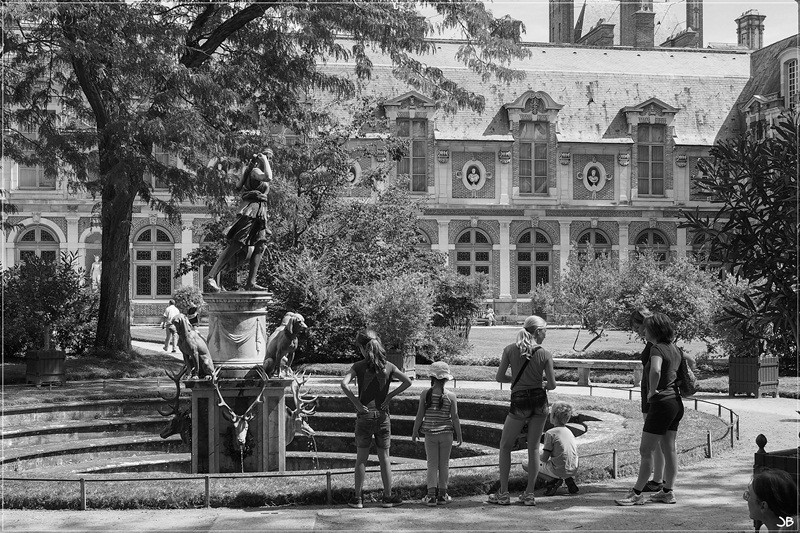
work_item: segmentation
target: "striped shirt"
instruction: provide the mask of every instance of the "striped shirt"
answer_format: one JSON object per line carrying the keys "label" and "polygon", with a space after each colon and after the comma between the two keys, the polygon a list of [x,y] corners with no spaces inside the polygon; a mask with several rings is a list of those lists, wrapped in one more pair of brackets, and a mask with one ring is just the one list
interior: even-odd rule
{"label": "striped shirt", "polygon": [[443,394],[433,393],[431,396],[431,406],[426,408],[421,431],[425,435],[432,435],[453,432],[453,422],[451,416],[451,401],[448,395],[444,394],[441,408],[438,408],[439,400]]}

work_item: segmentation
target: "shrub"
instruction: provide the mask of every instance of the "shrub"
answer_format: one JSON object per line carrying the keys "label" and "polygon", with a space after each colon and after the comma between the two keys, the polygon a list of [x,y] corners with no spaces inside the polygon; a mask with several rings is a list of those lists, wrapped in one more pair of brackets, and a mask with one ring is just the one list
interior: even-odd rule
{"label": "shrub", "polygon": [[93,344],[96,327],[99,299],[97,291],[84,286],[85,277],[83,269],[75,269],[77,254],[62,252],[59,261],[49,262],[37,257],[31,257],[4,272],[2,282],[3,292],[2,317],[4,322],[3,349],[8,356],[21,356],[28,350],[44,348],[51,339],[64,349],[76,354],[81,354]]}
{"label": "shrub", "polygon": [[411,273],[377,282],[361,290],[353,302],[354,309],[362,314],[364,323],[379,334],[387,350],[408,349],[422,341],[426,330],[431,322],[433,313],[433,294],[428,280],[423,275]]}
{"label": "shrub", "polygon": [[175,305],[182,313],[187,314],[190,307],[196,307],[199,314],[200,313],[205,311],[205,303],[203,299],[202,292],[195,285],[186,285],[177,290],[174,295]]}
{"label": "shrub", "polygon": [[654,312],[662,312],[670,318],[675,327],[677,340],[691,341],[695,339],[709,340],[713,333],[714,312],[720,307],[719,285],[714,273],[702,270],[685,258],[672,259],[668,264],[659,263],[651,253],[644,253],[631,258],[625,267],[621,279],[621,297],[625,304],[617,320],[618,326],[628,329],[630,309],[645,307]]}
{"label": "shrub", "polygon": [[469,357],[471,350],[471,346],[465,338],[457,332],[450,328],[433,326],[426,330],[423,338],[417,346],[417,357],[420,357],[428,362],[432,362],[441,360],[449,363],[459,357]]}
{"label": "shrub", "polygon": [[449,268],[443,268],[436,281],[433,325],[441,327],[448,327],[462,333],[465,339],[468,338],[472,317],[476,316],[482,308],[482,302],[488,292],[488,276],[480,274],[473,277],[463,276]]}

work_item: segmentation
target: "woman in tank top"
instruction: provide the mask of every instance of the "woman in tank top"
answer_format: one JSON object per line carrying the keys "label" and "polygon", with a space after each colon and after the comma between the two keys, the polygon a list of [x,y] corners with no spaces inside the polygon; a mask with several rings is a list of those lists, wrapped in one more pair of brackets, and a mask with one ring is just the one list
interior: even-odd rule
{"label": "woman in tank top", "polygon": [[[504,349],[496,377],[497,382],[511,383],[511,403],[509,412],[505,420],[500,443],[499,462],[500,490],[495,494],[490,495],[488,502],[508,506],[511,502],[508,490],[512,448],[523,427],[528,423],[528,456],[529,464],[527,489],[519,496],[520,503],[530,506],[535,505],[534,490],[539,468],[539,445],[542,433],[549,411],[549,406],[546,390],[556,389],[552,357],[551,353],[540,346],[546,335],[546,321],[539,316],[529,316],[525,321],[523,327],[518,333],[516,341]],[[510,378],[506,373],[509,366],[512,372]],[[546,385],[542,380],[546,375]]]}

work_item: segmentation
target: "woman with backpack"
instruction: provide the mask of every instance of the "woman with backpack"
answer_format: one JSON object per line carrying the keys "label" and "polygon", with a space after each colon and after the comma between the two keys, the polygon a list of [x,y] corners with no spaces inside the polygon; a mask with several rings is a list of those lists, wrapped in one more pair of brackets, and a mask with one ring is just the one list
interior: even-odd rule
{"label": "woman with backpack", "polygon": [[[641,458],[638,478],[634,486],[623,499],[614,500],[620,506],[641,505],[647,502],[673,504],[677,502],[673,490],[678,468],[678,460],[676,444],[677,430],[684,413],[683,401],[678,386],[678,371],[682,358],[682,354],[679,348],[673,344],[675,330],[669,318],[662,313],[655,313],[644,320],[645,339],[652,344],[648,363],[643,378],[648,380],[647,401],[649,405],[643,429],[640,446],[640,454]],[[642,494],[653,466],[653,452],[657,447],[662,450],[664,457],[664,479],[662,488],[647,500]]]}

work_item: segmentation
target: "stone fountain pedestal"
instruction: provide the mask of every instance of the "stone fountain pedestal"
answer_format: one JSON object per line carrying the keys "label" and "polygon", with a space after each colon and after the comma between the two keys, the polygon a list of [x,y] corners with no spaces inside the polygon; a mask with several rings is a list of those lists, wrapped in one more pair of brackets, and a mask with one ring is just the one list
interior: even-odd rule
{"label": "stone fountain pedestal", "polygon": [[[265,383],[261,375],[253,368],[263,364],[267,341],[266,322],[267,307],[272,301],[272,294],[265,292],[222,292],[203,294],[209,313],[209,334],[207,343],[215,368],[220,369],[217,378],[218,392],[211,380],[186,381],[186,386],[192,390],[192,473],[285,472],[286,424],[285,390],[292,380],[282,379],[271,379]],[[219,395],[237,415],[244,415],[250,409],[250,414],[244,448],[239,446],[234,425],[222,414],[228,411],[220,402]],[[262,402],[255,404],[263,387]]]}

